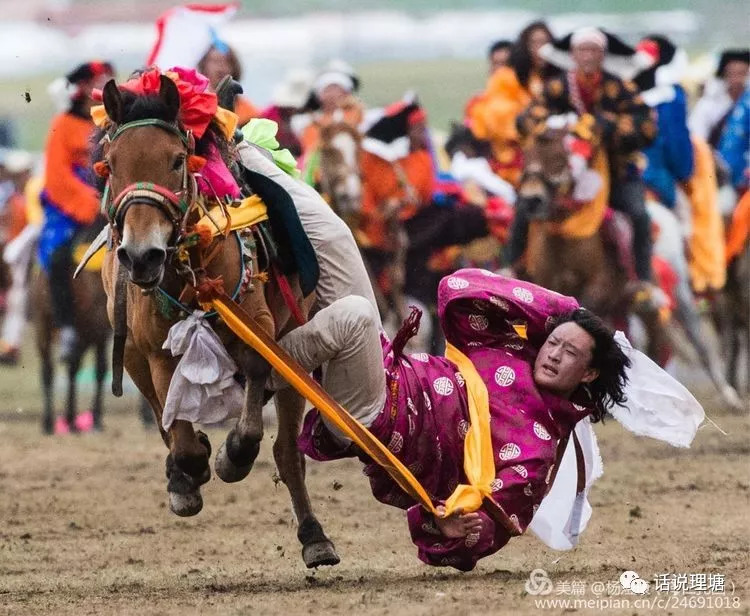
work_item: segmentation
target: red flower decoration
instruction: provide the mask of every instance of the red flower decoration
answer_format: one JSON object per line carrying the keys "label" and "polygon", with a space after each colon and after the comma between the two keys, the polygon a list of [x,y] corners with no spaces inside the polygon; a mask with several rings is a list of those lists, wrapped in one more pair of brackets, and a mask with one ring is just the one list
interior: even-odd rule
{"label": "red flower decoration", "polygon": [[[180,97],[180,108],[178,119],[184,128],[193,132],[198,139],[202,137],[215,114],[218,107],[216,94],[208,91],[208,79],[193,69],[185,69],[178,66],[163,73],[157,68],[152,68],[144,72],[138,77],[119,85],[120,90],[126,90],[137,95],[158,96],[161,84],[160,79],[162,74],[175,81]],[[95,101],[102,101],[102,94],[100,90],[94,90],[92,96]]]}

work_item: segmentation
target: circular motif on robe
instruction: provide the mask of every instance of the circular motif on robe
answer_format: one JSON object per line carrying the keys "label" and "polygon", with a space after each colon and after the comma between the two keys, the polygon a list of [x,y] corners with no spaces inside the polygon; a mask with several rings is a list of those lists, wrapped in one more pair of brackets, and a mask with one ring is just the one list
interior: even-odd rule
{"label": "circular motif on robe", "polygon": [[410,355],[411,358],[415,360],[423,363],[427,363],[429,360],[429,355],[426,353],[415,353]]}
{"label": "circular motif on robe", "polygon": [[501,479],[497,478],[492,481],[490,485],[491,489],[492,492],[496,492],[503,488],[503,482]]}
{"label": "circular motif on robe", "polygon": [[415,475],[419,475],[423,472],[423,468],[424,468],[421,462],[417,461],[408,466],[408,470],[412,472]]}
{"label": "circular motif on robe", "polygon": [[512,292],[514,296],[521,301],[525,303],[532,303],[534,298],[532,293],[528,289],[521,287],[515,287]]}
{"label": "circular motif on robe", "polygon": [[424,402],[427,409],[430,410],[432,409],[432,406],[430,398],[426,391],[423,391],[424,398]]}
{"label": "circular motif on robe", "polygon": [[533,493],[532,489],[530,484],[528,484],[524,487],[523,491],[524,493],[527,497],[531,497]]}
{"label": "circular motif on robe", "polygon": [[395,431],[392,434],[390,441],[387,447],[392,453],[396,454],[400,452],[403,446],[403,436],[399,432]]}
{"label": "circular motif on robe", "polygon": [[454,388],[453,382],[447,377],[438,377],[433,383],[433,389],[439,394],[445,396],[449,395],[453,392]]}
{"label": "circular motif on robe", "polygon": [[469,325],[473,330],[478,331],[483,331],[487,329],[489,325],[489,321],[484,315],[476,314],[471,314],[468,318]]}
{"label": "circular motif on robe", "polygon": [[448,287],[454,290],[459,290],[467,288],[469,286],[469,282],[462,278],[454,276],[448,277],[447,283]]}
{"label": "circular motif on robe", "polygon": [[519,519],[517,515],[516,514],[512,514],[508,517],[517,525],[519,525]]}
{"label": "circular motif on robe", "polygon": [[545,428],[539,422],[534,422],[533,426],[533,430],[536,436],[541,439],[546,441],[551,440],[551,436]]}
{"label": "circular motif on robe", "polygon": [[466,420],[461,420],[458,424],[458,433],[460,438],[464,439],[469,431],[470,425]]}
{"label": "circular motif on robe", "polygon": [[481,347],[482,345],[482,343],[478,341],[471,341],[467,343],[468,348],[469,347]]}
{"label": "circular motif on robe", "polygon": [[474,546],[478,543],[480,537],[480,533],[469,533],[465,539],[465,543],[466,547],[470,548]]}
{"label": "circular motif on robe", "polygon": [[511,467],[511,468],[525,479],[528,477],[528,471],[525,466],[521,465],[515,465]]}
{"label": "circular motif on robe", "polygon": [[464,387],[465,383],[465,381],[463,377],[460,372],[455,372],[455,377],[456,381],[460,387]]}
{"label": "circular motif on robe", "polygon": [[497,296],[491,296],[489,301],[494,305],[505,311],[509,311],[509,305],[507,301]]}
{"label": "circular motif on robe", "polygon": [[502,446],[499,452],[499,456],[500,460],[509,460],[517,458],[521,452],[520,448],[517,444],[513,443],[507,443]]}
{"label": "circular motif on robe", "polygon": [[495,376],[495,380],[498,385],[502,387],[507,387],[513,384],[515,380],[516,375],[514,370],[509,366],[502,366],[496,369]]}

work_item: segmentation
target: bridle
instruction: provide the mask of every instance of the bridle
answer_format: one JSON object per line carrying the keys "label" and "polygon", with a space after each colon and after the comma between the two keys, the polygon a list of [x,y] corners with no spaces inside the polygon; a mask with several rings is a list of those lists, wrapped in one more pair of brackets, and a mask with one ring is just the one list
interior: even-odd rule
{"label": "bridle", "polygon": [[174,249],[185,234],[188,215],[199,195],[195,175],[189,171],[187,157],[193,153],[195,148],[195,139],[190,131],[185,132],[176,125],[159,119],[152,118],[132,121],[118,126],[114,132],[105,136],[105,140],[112,143],[127,130],[149,126],[154,126],[176,135],[186,148],[186,159],[183,165],[183,174],[180,191],[175,192],[161,185],[150,182],[136,182],[128,185],[113,198],[111,188],[111,176],[109,176],[102,196],[102,211],[107,216],[115,243],[119,244],[122,233],[122,223],[129,208],[136,203],[154,207],[164,214],[172,225],[173,229],[168,246]]}

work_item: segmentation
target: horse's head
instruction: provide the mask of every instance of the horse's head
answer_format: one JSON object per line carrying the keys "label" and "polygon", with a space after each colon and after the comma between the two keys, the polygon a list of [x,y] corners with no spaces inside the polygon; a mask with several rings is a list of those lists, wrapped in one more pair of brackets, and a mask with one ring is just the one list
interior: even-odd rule
{"label": "horse's head", "polygon": [[568,134],[567,128],[546,128],[531,136],[524,151],[524,168],[518,192],[519,204],[523,204],[532,218],[543,220],[559,220],[567,215],[569,211],[559,205],[572,193],[574,183],[568,160],[569,154],[565,145],[565,139]]}
{"label": "horse's head", "polygon": [[195,194],[193,181],[187,167],[187,160],[192,148],[192,137],[180,129],[177,120],[180,104],[178,89],[174,82],[166,76],[161,76],[159,96],[137,96],[129,92],[122,92],[112,79],[103,89],[104,107],[112,124],[104,138],[103,159],[109,169],[107,213],[119,239],[117,255],[121,265],[127,269],[132,282],[146,289],[153,289],[162,281],[169,248],[173,247],[190,200]]}
{"label": "horse's head", "polygon": [[334,122],[324,127],[321,132],[320,149],[320,166],[321,190],[328,195],[334,210],[342,217],[347,218],[359,212],[362,193],[359,158],[361,142],[361,138],[357,130],[342,120]]}
{"label": "horse's head", "polygon": [[489,141],[477,138],[473,133],[469,127],[461,123],[453,122],[451,126],[451,130],[445,143],[444,149],[450,158],[459,152],[463,153],[468,159],[479,158],[484,158],[488,160],[492,159],[492,149]]}

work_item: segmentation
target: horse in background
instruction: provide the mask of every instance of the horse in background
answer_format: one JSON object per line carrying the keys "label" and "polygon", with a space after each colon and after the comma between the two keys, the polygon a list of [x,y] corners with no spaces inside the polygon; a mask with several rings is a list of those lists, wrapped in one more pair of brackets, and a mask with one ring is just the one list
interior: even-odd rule
{"label": "horse in background", "polygon": [[[212,238],[208,246],[178,244],[203,215],[193,169],[189,169],[195,151],[201,156],[220,156],[230,167],[233,162],[232,146],[213,117],[204,135],[194,142],[178,121],[181,99],[176,83],[166,76],[160,75],[157,92],[142,97],[122,90],[111,80],[102,91],[108,122],[101,134],[103,146],[98,158],[107,171],[110,222],[116,242],[106,255],[102,275],[107,296],[108,314],[124,345],[124,368],[150,403],[169,453],[166,460],[170,509],[179,516],[197,515],[204,504],[199,488],[210,479],[209,458],[212,450],[207,436],[187,420],[176,419],[166,431],[161,422],[171,381],[180,359],[162,348],[169,332],[179,316],[164,308],[164,295],[191,303],[196,294],[188,281],[197,270],[207,281],[221,279],[226,287],[239,289],[236,300],[268,334],[278,338],[294,327],[278,281],[270,262],[272,258],[261,230],[251,226],[247,231],[253,235],[252,248],[237,232]],[[296,445],[305,405],[301,397],[290,388],[275,394],[279,426],[273,452],[279,473],[291,496],[304,561],[308,567],[337,564],[340,560],[313,512],[304,479],[304,459]],[[245,400],[238,420],[217,453],[214,468],[223,482],[238,482],[249,474],[259,451],[263,433],[262,411],[265,385],[271,369],[258,353],[244,344],[221,322],[210,323],[245,380]],[[289,280],[298,300],[301,293],[296,277]],[[310,296],[300,308],[306,313],[314,296]]]}
{"label": "horse in background", "polygon": [[[92,259],[89,269],[84,270],[72,283],[74,303],[74,326],[78,337],[75,351],[65,367],[68,381],[65,414],[56,421],[54,388],[55,366],[54,342],[56,333],[54,323],[48,276],[40,267],[31,284],[30,294],[31,316],[35,331],[36,345],[41,363],[42,386],[44,401],[42,420],[42,431],[46,434],[83,431],[91,427],[95,430],[102,430],[103,387],[108,364],[106,354],[112,330],[107,315],[107,299],[101,279],[101,258],[97,269]],[[78,395],[76,378],[80,370],[83,358],[91,348],[95,353],[95,380],[93,400],[91,408],[91,426],[88,425],[86,416],[78,414],[77,401]]]}
{"label": "horse in background", "polygon": [[547,127],[528,137],[524,153],[524,169],[518,193],[518,205],[527,211],[532,221],[526,255],[526,268],[529,279],[535,283],[563,294],[575,297],[581,304],[602,317],[614,327],[626,329],[629,314],[632,310],[642,321],[648,335],[647,353],[661,362],[666,360],[667,339],[657,310],[633,300],[628,272],[618,255],[618,247],[607,241],[602,229],[609,192],[609,176],[606,155],[601,149],[591,159],[591,169],[599,174],[601,183],[594,200],[583,206],[587,210],[578,210],[571,200],[576,181],[569,164],[569,155],[565,142],[569,134],[569,127]]}
{"label": "horse in background", "polygon": [[565,144],[569,128],[547,128],[532,137],[525,150],[525,166],[518,197],[536,222],[530,232],[527,254],[528,278],[542,286],[577,298],[580,303],[603,317],[614,327],[626,329],[630,313],[637,316],[646,330],[648,355],[662,363],[667,359],[670,349],[682,347],[673,325],[679,323],[702,366],[726,402],[737,409],[741,403],[734,389],[723,376],[718,358],[708,349],[700,330],[701,324],[690,286],[688,269],[678,223],[673,214],[658,204],[649,203],[649,211],[662,228],[655,244],[654,255],[670,264],[677,277],[673,315],[665,320],[653,306],[636,300],[632,291],[633,286],[623,254],[629,254],[629,239],[622,234],[618,237],[617,225],[627,224],[619,214],[613,212],[613,219],[605,220],[609,186],[607,159],[602,150],[593,155],[590,166],[603,180],[596,198],[579,210],[571,207],[569,198],[574,183]]}
{"label": "horse in background", "polygon": [[[403,320],[408,316],[410,304],[416,304],[426,313],[427,308],[406,294],[405,288],[408,241],[403,225],[399,219],[396,205],[386,214],[386,230],[392,250],[387,263],[379,265],[383,272],[379,278],[373,272],[372,254],[362,248],[364,242],[360,227],[360,220],[362,197],[362,186],[360,166],[361,144],[362,138],[358,131],[342,118],[338,121],[335,117],[332,122],[322,128],[318,156],[318,174],[316,186],[338,216],[347,223],[360,247],[375,295],[378,308],[385,327],[389,334],[395,334]],[[410,350],[425,350],[429,348],[432,332],[429,320],[425,318],[418,334],[410,340]]]}

